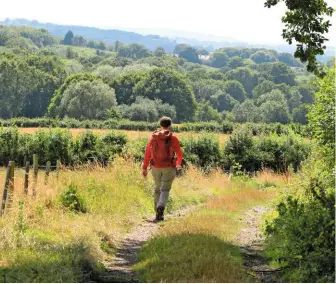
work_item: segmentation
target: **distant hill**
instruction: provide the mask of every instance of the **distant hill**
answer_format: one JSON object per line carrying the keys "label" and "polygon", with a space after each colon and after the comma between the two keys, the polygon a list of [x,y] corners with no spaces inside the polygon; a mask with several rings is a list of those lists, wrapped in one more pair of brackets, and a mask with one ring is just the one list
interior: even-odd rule
{"label": "distant hill", "polygon": [[[294,53],[295,49],[295,45],[282,44],[280,45],[252,44],[229,38],[222,42],[218,41],[219,39],[209,35],[209,38],[214,40],[204,40],[182,37],[179,35],[167,37],[163,37],[158,35],[146,35],[134,32],[114,29],[103,29],[92,27],[69,25],[61,25],[49,23],[41,23],[35,20],[32,21],[24,19],[7,19],[0,22],[1,25],[20,26],[27,26],[40,29],[42,28],[47,30],[55,36],[62,38],[70,30],[72,30],[74,34],[82,36],[87,40],[104,41],[111,44],[118,40],[126,44],[137,43],[142,44],[147,48],[154,51],[156,47],[161,46],[168,52],[172,52],[178,43],[186,43],[194,46],[203,47],[209,51],[223,47],[260,48],[273,49],[279,52],[283,52]],[[333,56],[335,51],[333,47],[326,50],[326,51],[324,56],[318,56],[318,60],[323,61],[327,61]],[[195,37],[197,37],[198,33],[194,33]]]}
{"label": "distant hill", "polygon": [[108,43],[113,43],[117,40],[122,42],[126,44],[137,43],[142,44],[148,48],[148,49],[153,50],[159,46],[163,47],[167,52],[172,52],[177,44],[176,41],[166,38],[154,35],[142,35],[137,33],[118,30],[106,30],[93,27],[78,26],[70,25],[60,25],[49,23],[41,23],[35,20],[31,21],[24,19],[7,19],[4,21],[0,22],[0,24],[14,26],[27,26],[40,29],[42,28],[47,30],[55,36],[63,38],[66,33],[70,30],[77,35],[83,36],[85,39],[98,41],[102,40]]}

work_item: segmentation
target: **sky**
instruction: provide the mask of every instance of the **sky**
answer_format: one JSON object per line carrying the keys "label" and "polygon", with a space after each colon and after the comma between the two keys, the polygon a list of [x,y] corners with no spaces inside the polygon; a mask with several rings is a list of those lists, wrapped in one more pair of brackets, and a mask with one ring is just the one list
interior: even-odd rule
{"label": "sky", "polygon": [[[90,1],[76,0],[0,0],[0,20],[7,18],[23,18],[59,24],[91,26],[102,28],[114,28],[139,31],[164,35],[171,35],[176,30],[194,33],[208,34],[253,43],[259,43],[278,44],[285,43],[281,36],[283,26],[281,22],[281,18],[287,7],[282,3],[269,9],[264,7],[265,0],[171,0],[92,0]],[[334,15],[333,20],[333,26],[329,33],[330,44],[336,46],[336,24]],[[328,4],[336,8],[336,0],[327,0]]]}

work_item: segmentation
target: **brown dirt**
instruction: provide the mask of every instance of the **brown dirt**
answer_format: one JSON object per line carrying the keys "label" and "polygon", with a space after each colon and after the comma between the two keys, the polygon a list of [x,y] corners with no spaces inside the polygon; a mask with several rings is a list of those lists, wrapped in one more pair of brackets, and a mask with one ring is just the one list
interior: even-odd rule
{"label": "brown dirt", "polygon": [[242,222],[246,224],[237,236],[236,239],[241,249],[244,260],[244,265],[247,269],[250,275],[254,278],[256,282],[265,283],[275,283],[279,282],[280,271],[269,266],[267,261],[262,254],[265,238],[260,230],[260,222],[261,216],[269,210],[268,208],[261,206],[256,206],[245,213],[242,218]]}

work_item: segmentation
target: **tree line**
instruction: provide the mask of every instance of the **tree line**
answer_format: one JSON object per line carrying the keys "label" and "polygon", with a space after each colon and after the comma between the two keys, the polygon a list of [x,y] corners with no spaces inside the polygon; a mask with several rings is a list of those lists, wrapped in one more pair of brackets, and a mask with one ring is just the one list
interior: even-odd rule
{"label": "tree line", "polygon": [[[153,52],[138,44],[124,44],[118,41],[108,47],[102,42],[87,41],[69,31],[61,40],[53,37],[45,30],[22,27],[12,27],[0,26],[0,117],[9,118],[21,116],[30,117],[52,116],[62,118],[67,117],[79,119],[127,119],[135,121],[155,121],[163,114],[173,117],[176,122],[195,121],[210,121],[255,122],[306,123],[306,115],[313,101],[315,89],[311,83],[309,74],[302,72],[302,64],[289,54],[279,54],[273,50],[250,48],[221,48],[209,54],[206,50],[179,43],[172,54],[167,54],[163,48],[159,47]],[[28,43],[18,48],[12,41]]]}

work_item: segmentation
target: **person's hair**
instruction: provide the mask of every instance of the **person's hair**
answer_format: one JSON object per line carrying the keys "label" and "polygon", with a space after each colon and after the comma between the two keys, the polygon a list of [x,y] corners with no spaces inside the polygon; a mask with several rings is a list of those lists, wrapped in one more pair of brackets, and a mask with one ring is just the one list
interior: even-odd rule
{"label": "person's hair", "polygon": [[159,121],[161,127],[166,128],[170,127],[172,123],[172,121],[170,117],[169,117],[163,116],[165,117],[162,117]]}

